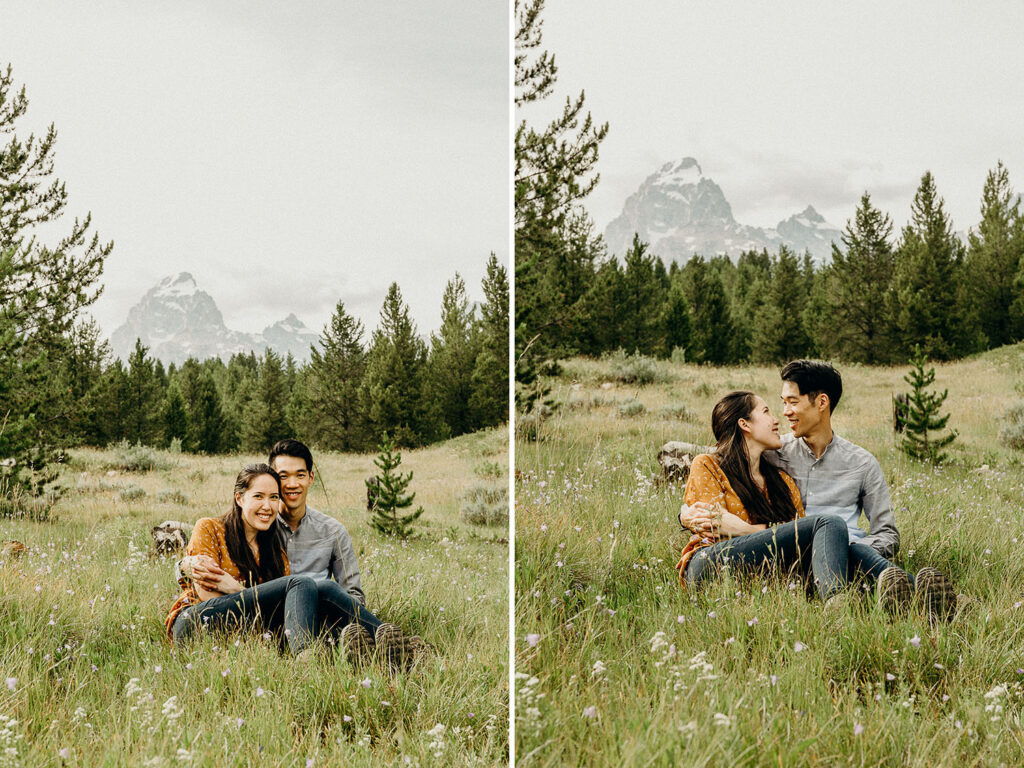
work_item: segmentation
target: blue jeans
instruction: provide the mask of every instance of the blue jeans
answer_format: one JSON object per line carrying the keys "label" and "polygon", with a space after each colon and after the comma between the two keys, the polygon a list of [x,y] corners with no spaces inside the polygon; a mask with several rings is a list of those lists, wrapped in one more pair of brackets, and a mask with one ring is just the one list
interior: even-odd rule
{"label": "blue jeans", "polygon": [[307,575],[289,575],[235,593],[215,597],[180,611],[172,627],[172,638],[175,645],[190,638],[202,628],[229,629],[250,625],[275,633],[283,629],[290,651],[296,654],[310,645],[314,638],[324,633],[332,633],[355,620],[374,634],[381,621],[362,606],[335,582],[330,580],[317,580]]}
{"label": "blue jeans", "polygon": [[[850,541],[849,546],[849,577],[851,581],[861,575],[865,576],[872,583],[876,582],[880,575],[887,568],[895,566],[888,560],[869,545],[859,541]],[[912,587],[914,584],[914,575],[906,571],[906,573]]]}
{"label": "blue jeans", "polygon": [[172,639],[175,645],[192,638],[201,629],[231,629],[248,626],[274,632],[283,628],[288,645],[292,653],[296,654],[308,647],[315,636],[318,596],[317,582],[310,576],[288,575],[230,594],[222,595],[204,601],[180,611],[172,626]]}
{"label": "blue jeans", "polygon": [[318,595],[318,628],[320,632],[332,633],[353,622],[357,622],[363,626],[373,635],[382,622],[358,602],[335,581],[327,579],[316,580]]}
{"label": "blue jeans", "polygon": [[793,568],[808,568],[821,598],[826,599],[846,588],[849,580],[849,540],[845,522],[836,515],[816,515],[795,520],[760,531],[724,540],[699,550],[691,559],[686,568],[687,585],[694,587],[714,576],[722,565],[729,563],[747,571],[779,570],[787,571]]}

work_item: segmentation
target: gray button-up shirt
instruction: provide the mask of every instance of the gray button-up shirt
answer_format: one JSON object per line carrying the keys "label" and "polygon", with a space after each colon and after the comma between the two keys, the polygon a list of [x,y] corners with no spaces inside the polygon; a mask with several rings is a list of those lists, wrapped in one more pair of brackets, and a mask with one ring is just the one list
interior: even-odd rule
{"label": "gray button-up shirt", "polygon": [[[891,559],[898,552],[900,541],[890,496],[879,462],[867,450],[835,435],[820,457],[816,458],[803,439],[798,439],[790,434],[782,437],[783,446],[776,452],[771,450],[765,454],[771,461],[793,477],[800,491],[807,516],[829,513],[838,515],[846,521],[851,542],[858,540],[868,544],[886,558]],[[866,534],[857,524],[862,510],[868,521],[869,530]]]}
{"label": "gray button-up shirt", "polygon": [[284,539],[292,574],[310,575],[318,579],[333,578],[340,586],[361,604],[365,605],[365,596],[361,587],[359,570],[351,538],[344,526],[337,520],[307,505],[306,512],[297,529],[293,532],[283,518],[278,519],[279,529]]}

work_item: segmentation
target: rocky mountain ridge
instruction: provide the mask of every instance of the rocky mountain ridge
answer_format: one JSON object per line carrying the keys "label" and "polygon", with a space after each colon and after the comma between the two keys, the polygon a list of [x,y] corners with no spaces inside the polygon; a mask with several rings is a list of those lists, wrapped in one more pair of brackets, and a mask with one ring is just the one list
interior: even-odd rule
{"label": "rocky mountain ridge", "polygon": [[262,333],[254,334],[230,330],[225,324],[221,313],[212,297],[199,288],[191,273],[182,272],[175,276],[168,276],[147,292],[129,312],[126,320],[111,336],[110,341],[114,356],[126,360],[134,348],[137,337],[149,350],[149,354],[165,363],[180,364],[190,357],[201,360],[216,356],[226,361],[234,353],[253,351],[260,355],[268,348],[285,357],[290,352],[299,362],[309,359],[310,345],[318,339],[318,334],[309,329],[293,314],[263,329]]}
{"label": "rocky mountain ridge", "polygon": [[626,199],[622,213],[607,226],[604,235],[609,253],[622,257],[632,244],[634,232],[649,245],[649,252],[683,264],[695,253],[708,257],[725,252],[736,259],[742,251],[767,249],[772,252],[785,245],[801,255],[808,250],[818,263],[830,259],[832,242],[840,242],[841,230],[830,224],[811,206],[779,223],[775,228],[762,228],[741,224],[735,220],[730,205],[720,187],[703,173],[695,157],[686,157],[679,161],[667,163],[643,182],[637,191]]}

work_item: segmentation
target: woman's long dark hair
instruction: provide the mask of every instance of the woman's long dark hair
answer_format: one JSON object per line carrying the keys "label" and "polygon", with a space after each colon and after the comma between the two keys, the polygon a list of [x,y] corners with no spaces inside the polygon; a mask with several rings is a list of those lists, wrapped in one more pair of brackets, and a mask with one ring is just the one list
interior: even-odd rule
{"label": "woman's long dark hair", "polygon": [[241,507],[235,499],[234,494],[244,495],[251,487],[256,478],[265,475],[273,478],[280,492],[280,478],[270,466],[264,463],[245,465],[237,477],[232,498],[232,509],[220,517],[226,528],[226,541],[229,555],[238,568],[243,578],[243,586],[250,587],[285,575],[284,557],[285,551],[283,542],[274,524],[267,530],[258,532],[256,538],[259,554],[258,564],[246,539]]}
{"label": "woman's long dark hair", "polygon": [[758,466],[766,484],[767,498],[756,485],[750,471],[750,462],[739,420],[751,418],[756,404],[755,394],[747,391],[734,391],[724,396],[714,407],[712,415],[712,429],[717,442],[716,456],[723,471],[745,508],[752,524],[767,524],[785,522],[795,519],[797,512],[788,487],[782,477],[780,470],[770,463],[762,452]]}

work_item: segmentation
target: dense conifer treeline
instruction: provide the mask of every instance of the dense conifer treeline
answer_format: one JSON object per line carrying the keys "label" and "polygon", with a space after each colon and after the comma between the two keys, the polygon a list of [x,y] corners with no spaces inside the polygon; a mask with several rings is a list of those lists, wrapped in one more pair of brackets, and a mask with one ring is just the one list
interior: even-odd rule
{"label": "dense conifer treeline", "polygon": [[57,440],[64,445],[84,444],[102,446],[123,440],[163,447],[173,444],[188,452],[265,452],[283,436],[294,436],[322,449],[344,451],[373,450],[385,431],[401,446],[417,446],[504,422],[507,418],[507,357],[496,353],[507,349],[507,274],[492,254],[483,284],[486,297],[480,314],[467,301],[464,282],[458,274],[447,285],[442,306],[442,327],[428,345],[418,336],[397,284],[391,284],[380,313],[380,324],[367,344],[362,327],[339,301],[331,320],[312,349],[311,361],[301,365],[270,350],[235,354],[226,362],[216,358],[165,367],[138,341],[127,363],[109,360],[109,348],[94,332],[88,346],[78,346],[75,364],[77,395],[55,422]]}
{"label": "dense conifer treeline", "polygon": [[[534,284],[517,284],[517,318],[545,315],[562,318],[557,328],[534,339],[531,353],[554,358],[570,354],[596,356],[618,349],[661,357],[682,355],[691,362],[721,364],[744,362],[775,363],[806,355],[871,364],[906,363],[918,344],[928,359],[948,360],[1024,338],[1024,217],[1001,162],[987,177],[982,196],[981,221],[963,242],[956,236],[931,173],[925,173],[913,200],[911,220],[896,237],[889,216],[876,208],[865,192],[829,262],[821,265],[782,246],[777,252],[747,251],[734,260],[722,255],[666,265],[636,237],[622,260],[604,255],[600,240],[594,240],[590,252],[572,261],[560,253],[530,248],[531,270],[539,266],[541,275]],[[553,295],[562,301],[551,307]]]}

